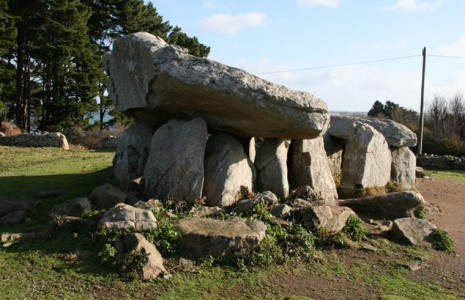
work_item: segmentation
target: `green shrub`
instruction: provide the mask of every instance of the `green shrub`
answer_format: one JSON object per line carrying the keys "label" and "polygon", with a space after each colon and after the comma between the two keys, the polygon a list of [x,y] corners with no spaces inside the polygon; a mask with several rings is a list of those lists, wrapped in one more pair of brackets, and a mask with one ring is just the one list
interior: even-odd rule
{"label": "green shrub", "polygon": [[158,250],[159,250],[163,257],[171,257],[176,256],[179,252],[180,245],[179,244],[179,234],[176,230],[174,225],[169,219],[165,218],[157,218],[157,227],[143,232],[143,234],[147,240],[155,245]]}
{"label": "green shrub", "polygon": [[447,232],[443,230],[437,229],[433,229],[432,233],[430,234],[429,238],[432,244],[432,247],[436,250],[443,251],[451,253],[453,252],[453,245],[454,243]]}
{"label": "green shrub", "polygon": [[364,225],[362,220],[359,217],[355,216],[350,216],[347,221],[345,226],[343,230],[349,237],[351,240],[356,241],[360,241],[366,236],[367,230]]}
{"label": "green shrub", "polygon": [[425,220],[427,216],[425,208],[422,204],[421,206],[420,206],[416,209],[414,213],[415,215],[418,219],[422,219]]}

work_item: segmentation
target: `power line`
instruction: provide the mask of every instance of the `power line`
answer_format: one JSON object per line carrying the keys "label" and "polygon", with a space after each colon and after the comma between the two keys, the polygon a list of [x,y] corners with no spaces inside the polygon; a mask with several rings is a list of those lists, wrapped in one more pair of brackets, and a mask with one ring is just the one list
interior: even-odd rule
{"label": "power line", "polygon": [[459,59],[465,59],[465,57],[460,56],[456,56],[440,55],[428,54],[428,56],[435,57],[444,58]]}
{"label": "power line", "polygon": [[369,64],[379,62],[389,61],[396,60],[405,59],[423,56],[421,55],[412,55],[408,56],[398,57],[382,59],[375,60],[363,61],[351,63],[335,65],[322,66],[305,68],[295,69],[285,70],[275,71],[256,73],[257,75],[270,74],[289,72],[306,71],[308,70],[323,69],[351,66],[363,64]]}

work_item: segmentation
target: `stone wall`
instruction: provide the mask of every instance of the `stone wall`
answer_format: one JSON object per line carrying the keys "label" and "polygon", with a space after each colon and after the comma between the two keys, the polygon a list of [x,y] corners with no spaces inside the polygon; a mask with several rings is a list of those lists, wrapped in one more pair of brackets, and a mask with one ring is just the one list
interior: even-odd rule
{"label": "stone wall", "polygon": [[53,132],[55,133],[37,134],[21,134],[13,136],[0,136],[0,145],[9,146],[36,147],[58,147],[68,150],[69,146],[66,138],[64,134]]}
{"label": "stone wall", "polygon": [[448,155],[441,156],[435,155],[422,155],[417,157],[417,166],[418,166],[428,169],[453,170],[465,170],[465,157],[456,157]]}

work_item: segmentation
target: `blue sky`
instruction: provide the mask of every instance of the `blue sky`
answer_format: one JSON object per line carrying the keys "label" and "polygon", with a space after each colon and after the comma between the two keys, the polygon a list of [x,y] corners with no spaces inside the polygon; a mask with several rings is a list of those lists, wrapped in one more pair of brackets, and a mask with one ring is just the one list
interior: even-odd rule
{"label": "blue sky", "polygon": [[[293,89],[307,91],[324,100],[332,111],[368,111],[375,100],[391,100],[411,109],[419,111],[422,57],[421,50],[426,45],[428,54],[465,57],[465,1],[461,0],[254,0],[183,0],[159,0],[152,1],[160,14],[173,25],[177,25],[190,35],[196,35],[201,42],[211,47],[209,58],[242,69],[273,82],[285,85]],[[427,57],[425,100],[430,101],[435,94],[451,97],[458,92],[465,93],[465,59]],[[349,66],[302,71],[262,74],[269,72],[338,65],[353,64]],[[367,64],[356,64],[360,62],[408,56],[419,55],[415,57]]]}

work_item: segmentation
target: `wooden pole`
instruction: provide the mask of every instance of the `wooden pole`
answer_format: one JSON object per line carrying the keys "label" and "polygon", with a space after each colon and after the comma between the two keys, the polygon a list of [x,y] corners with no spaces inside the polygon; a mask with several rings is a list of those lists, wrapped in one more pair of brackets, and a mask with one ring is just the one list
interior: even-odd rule
{"label": "wooden pole", "polygon": [[417,154],[420,155],[422,154],[423,137],[424,117],[424,91],[425,77],[426,57],[426,47],[424,47],[422,51],[423,59],[422,77],[421,92],[421,102],[420,115],[419,132],[418,145],[417,150]]}

